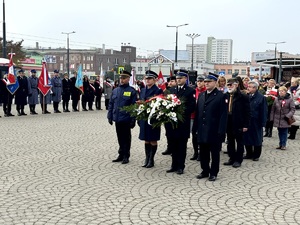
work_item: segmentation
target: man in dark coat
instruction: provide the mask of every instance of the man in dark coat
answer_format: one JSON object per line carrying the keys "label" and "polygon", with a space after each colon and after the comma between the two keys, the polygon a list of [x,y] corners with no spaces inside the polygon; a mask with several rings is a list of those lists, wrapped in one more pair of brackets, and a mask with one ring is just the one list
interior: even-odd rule
{"label": "man in dark coat", "polygon": [[263,127],[266,127],[268,109],[267,104],[266,98],[258,91],[259,84],[253,81],[250,81],[247,88],[249,93],[250,103],[251,116],[249,129],[245,132],[244,137],[244,142],[246,150],[246,155],[243,159],[251,159],[254,161],[258,161],[261,154],[262,149],[263,135]]}
{"label": "man in dark coat", "polygon": [[38,78],[36,76],[36,70],[32,69],[34,70],[31,70],[31,75],[28,79],[29,85],[28,98],[28,102],[30,109],[30,113],[31,115],[35,115],[38,114],[35,110],[36,104],[38,104],[38,93],[39,95],[38,86]]}
{"label": "man in dark coat", "polygon": [[78,103],[80,99],[81,91],[75,86],[77,77],[77,73],[76,70],[73,74],[75,75],[71,78],[70,77],[71,83],[71,94],[72,104],[73,112],[78,112],[79,110],[77,109]]}
{"label": "man in dark coat", "polygon": [[62,98],[63,108],[63,112],[70,112],[68,108],[69,107],[69,103],[71,92],[71,88],[72,84],[70,79],[69,78],[68,72],[64,74],[64,79],[62,81]]}
{"label": "man in dark coat", "polygon": [[54,113],[61,113],[61,111],[57,108],[59,108],[59,104],[61,100],[62,96],[62,81],[59,75],[59,71],[58,70],[54,70],[54,76],[51,80],[52,88],[52,99],[53,103]]}
{"label": "man in dark coat", "polygon": [[[149,125],[147,120],[141,120],[137,122],[139,123],[140,129],[139,139],[145,141],[145,156],[146,156],[144,164],[142,167],[150,168],[154,166],[154,157],[156,153],[157,149],[157,141],[160,140],[160,134],[161,130],[160,127],[153,128],[151,125]],[[159,95],[163,93],[162,89],[158,88],[155,84],[156,80],[158,76],[155,72],[154,72],[150,70],[146,71],[146,78],[145,76],[146,82],[146,87],[141,89],[140,97],[140,101],[145,101],[151,98],[151,97]]]}
{"label": "man in dark coat", "polygon": [[178,98],[182,100],[184,105],[185,110],[183,116],[183,122],[178,122],[177,127],[173,128],[171,124],[166,124],[166,135],[169,140],[170,147],[172,152],[172,163],[171,168],[166,173],[175,172],[179,175],[183,173],[185,167],[185,163],[187,148],[187,143],[190,136],[190,126],[191,114],[195,109],[195,103],[196,105],[195,96],[195,90],[186,84],[188,74],[186,70],[179,70],[176,75],[177,86],[170,89],[170,94],[175,94]]}
{"label": "man in dark coat", "polygon": [[27,98],[29,91],[29,85],[28,80],[24,73],[24,69],[23,71],[22,69],[18,71],[18,75],[17,77],[19,85],[19,87],[15,93],[15,99],[16,109],[18,113],[18,116],[27,115],[24,111],[25,104],[26,106],[27,104]]}
{"label": "man in dark coat", "polygon": [[[220,154],[222,143],[225,138],[227,119],[227,110],[228,105],[226,97],[222,91],[217,90],[217,85],[218,75],[214,74],[210,74],[204,79],[206,91],[201,93],[198,97],[195,118],[193,126],[193,132],[197,132],[199,145],[200,145],[200,164],[203,171],[196,177],[199,179],[209,177],[209,181],[215,181],[217,177],[219,170],[220,158]],[[210,157],[211,159],[211,166],[210,163]]]}
{"label": "man in dark coat", "polygon": [[128,106],[136,103],[137,99],[137,94],[134,88],[129,85],[129,81],[131,73],[124,71],[120,75],[120,85],[113,90],[109,103],[108,108],[108,112],[107,117],[109,124],[113,125],[113,122],[115,122],[116,131],[118,139],[119,146],[118,157],[111,162],[122,162],[122,164],[126,164],[129,162],[131,142],[131,130],[135,125],[135,118],[131,117],[129,113],[120,109],[124,106]]}
{"label": "man in dark coat", "polygon": [[225,162],[224,165],[228,165],[232,166],[236,168],[240,167],[243,160],[244,149],[244,145],[243,138],[245,132],[247,131],[250,124],[250,106],[249,97],[241,92],[238,86],[238,82],[236,78],[231,78],[227,80],[227,84],[228,92],[226,93],[228,101],[228,107],[227,130],[227,149],[229,158],[228,162]]}
{"label": "man in dark coat", "polygon": [[100,76],[98,75],[94,82],[95,94],[96,98],[95,101],[95,105],[97,110],[102,110],[101,105],[101,99],[103,91],[103,89],[100,84]]}
{"label": "man in dark coat", "polygon": [[12,100],[14,96],[8,91],[6,84],[8,83],[7,75],[6,73],[1,81],[0,79],[0,102],[4,103],[3,104],[3,109],[5,118],[6,117],[13,116],[15,115],[11,114],[11,110]]}

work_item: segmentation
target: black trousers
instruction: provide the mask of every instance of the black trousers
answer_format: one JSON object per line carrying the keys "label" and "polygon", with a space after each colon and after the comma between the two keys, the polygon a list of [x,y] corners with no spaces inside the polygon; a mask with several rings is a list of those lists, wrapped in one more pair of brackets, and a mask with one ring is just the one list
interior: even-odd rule
{"label": "black trousers", "polygon": [[107,111],[108,109],[110,99],[105,99],[105,105]]}
{"label": "black trousers", "polygon": [[77,110],[77,108],[79,100],[77,98],[76,100],[72,100],[72,108],[73,110]]}
{"label": "black trousers", "polygon": [[3,103],[3,108],[4,114],[11,114],[11,104],[13,103]]}
{"label": "black trousers", "polygon": [[246,156],[250,158],[257,159],[261,156],[262,148],[262,146],[245,146],[246,152]]}
{"label": "black trousers", "polygon": [[18,104],[16,105],[16,109],[19,113],[21,109],[21,112],[24,112],[24,107],[26,106],[22,104]]}
{"label": "black trousers", "polygon": [[[202,169],[202,173],[206,175],[217,176],[219,171],[220,161],[220,153],[222,145],[222,142],[217,140],[215,142],[211,143],[200,143],[200,164]],[[211,160],[211,164],[210,166],[210,162]]]}
{"label": "black trousers", "polygon": [[95,103],[96,109],[101,109],[101,96],[96,96]]}
{"label": "black trousers", "polygon": [[172,155],[172,163],[171,168],[175,170],[184,169],[185,167],[185,162],[187,150],[187,146],[188,138],[168,138],[169,140],[168,144],[170,149],[171,149]]}
{"label": "black trousers", "polygon": [[116,130],[119,147],[119,151],[118,152],[120,157],[127,158],[131,157],[130,156],[131,140],[131,133],[130,122],[118,122],[116,123],[115,124]]}

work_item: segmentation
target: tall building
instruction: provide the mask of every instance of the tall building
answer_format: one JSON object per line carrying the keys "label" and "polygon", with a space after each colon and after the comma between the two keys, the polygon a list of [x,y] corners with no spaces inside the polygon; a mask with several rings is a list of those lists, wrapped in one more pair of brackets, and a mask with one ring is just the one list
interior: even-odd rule
{"label": "tall building", "polygon": [[207,54],[206,52],[207,62],[209,63],[224,64],[228,64],[232,63],[232,52],[233,40],[231,39],[216,39],[213,37],[208,37],[207,42]]}
{"label": "tall building", "polygon": [[[187,52],[188,50],[190,60],[192,60],[192,50],[193,52],[193,59],[194,63],[198,63],[200,62],[207,61],[207,44],[194,44],[192,48],[192,44],[187,44],[186,47]],[[193,47],[193,51],[192,49]]]}

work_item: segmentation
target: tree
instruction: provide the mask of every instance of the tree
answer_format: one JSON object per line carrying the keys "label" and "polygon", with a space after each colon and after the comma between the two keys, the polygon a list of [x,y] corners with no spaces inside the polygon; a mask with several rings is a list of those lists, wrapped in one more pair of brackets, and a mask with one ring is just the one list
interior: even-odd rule
{"label": "tree", "polygon": [[[11,52],[15,53],[14,58],[13,56],[13,61],[16,66],[21,66],[21,62],[26,56],[25,51],[23,51],[22,46],[23,40],[17,42],[13,42],[11,39],[10,41],[6,41],[6,50],[7,54]],[[3,56],[3,39],[4,38],[0,37],[0,49]],[[6,57],[7,58],[9,58],[8,54]]]}

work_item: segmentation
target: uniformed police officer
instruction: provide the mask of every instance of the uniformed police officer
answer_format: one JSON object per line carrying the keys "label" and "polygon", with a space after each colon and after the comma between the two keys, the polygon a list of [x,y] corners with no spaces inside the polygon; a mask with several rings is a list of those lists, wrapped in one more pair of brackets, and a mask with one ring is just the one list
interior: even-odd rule
{"label": "uniformed police officer", "polygon": [[[140,127],[140,130],[139,139],[145,141],[145,152],[146,158],[143,167],[150,168],[154,166],[154,157],[156,153],[157,149],[157,141],[160,140],[160,134],[161,130],[160,127],[153,128],[152,126],[148,124],[148,121],[143,120],[139,120],[138,123]],[[162,89],[158,88],[155,83],[158,76],[154,71],[148,70],[145,77],[146,87],[141,89],[140,98],[139,102],[140,101],[144,101],[154,96],[159,95],[163,93]]]}
{"label": "uniformed police officer", "polygon": [[54,70],[54,76],[55,77],[51,78],[52,88],[52,99],[53,103],[54,113],[61,113],[58,108],[59,106],[59,102],[61,101],[62,87],[62,81],[60,77],[59,76],[59,72],[58,70]]}
{"label": "uniformed police officer", "polygon": [[64,79],[62,81],[62,94],[63,112],[70,112],[68,108],[69,107],[69,103],[71,92],[71,88],[72,84],[70,79],[69,78],[68,72],[64,74]]}
{"label": "uniformed police officer", "polygon": [[36,76],[36,70],[32,69],[31,71],[31,75],[28,79],[29,84],[28,97],[28,102],[30,110],[30,114],[33,115],[39,114],[35,111],[36,104],[38,104],[38,78]]}
{"label": "uniformed police officer", "polygon": [[135,118],[131,117],[129,113],[121,110],[122,106],[128,106],[135,103],[137,99],[137,94],[134,88],[129,85],[129,80],[131,75],[128,71],[123,71],[120,75],[120,85],[113,90],[109,103],[108,108],[108,112],[107,116],[109,124],[113,125],[113,120],[115,123],[116,130],[119,146],[118,157],[112,162],[122,162],[122,164],[126,164],[129,162],[131,142],[131,130],[135,125]]}
{"label": "uniformed police officer", "polygon": [[18,74],[17,79],[19,84],[19,88],[16,90],[15,95],[15,99],[16,109],[18,113],[18,116],[27,115],[24,111],[25,104],[26,106],[27,104],[27,98],[29,89],[29,85],[28,80],[24,73],[24,70],[22,69],[18,71]]}
{"label": "uniformed police officer", "polygon": [[74,76],[70,78],[71,82],[71,94],[72,104],[73,112],[78,112],[79,110],[77,109],[78,103],[80,99],[81,91],[75,86],[77,77],[77,73],[75,70],[73,74]]}

